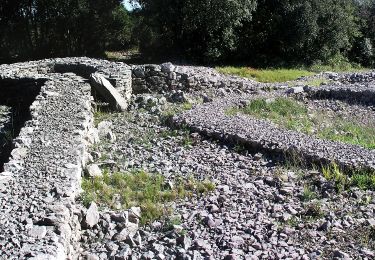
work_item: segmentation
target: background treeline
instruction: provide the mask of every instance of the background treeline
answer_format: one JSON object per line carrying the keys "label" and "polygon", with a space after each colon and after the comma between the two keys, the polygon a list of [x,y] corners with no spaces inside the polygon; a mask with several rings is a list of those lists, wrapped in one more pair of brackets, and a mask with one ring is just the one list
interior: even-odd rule
{"label": "background treeline", "polygon": [[0,62],[7,62],[21,60],[61,56],[73,56],[78,55],[99,56],[103,54],[104,50],[114,48],[123,48],[128,46],[131,39],[131,31],[133,23],[129,14],[122,5],[120,0],[0,0]]}
{"label": "background treeline", "polygon": [[375,62],[375,0],[202,0],[132,0],[136,7],[132,12],[126,11],[120,0],[1,0],[0,5],[0,61],[60,56],[75,56],[79,55],[102,56],[106,50],[122,50],[138,47],[145,58],[149,58],[200,63],[241,63],[259,66],[288,66],[350,62],[372,67]]}

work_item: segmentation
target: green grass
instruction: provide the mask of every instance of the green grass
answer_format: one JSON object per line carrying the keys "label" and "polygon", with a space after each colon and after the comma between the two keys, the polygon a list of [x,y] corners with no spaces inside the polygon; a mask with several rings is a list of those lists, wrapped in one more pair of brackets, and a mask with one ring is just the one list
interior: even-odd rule
{"label": "green grass", "polygon": [[236,75],[242,77],[254,79],[259,82],[271,83],[278,82],[283,82],[295,80],[303,76],[310,76],[316,74],[307,70],[293,69],[255,69],[247,67],[219,67],[215,69],[217,69],[220,73],[232,75]]}
{"label": "green grass", "polygon": [[317,194],[310,188],[312,187],[306,186],[305,185],[304,190],[302,196],[302,200],[305,201],[310,201],[316,198],[317,198]]}
{"label": "green grass", "polygon": [[[340,55],[336,55],[324,64],[317,62],[310,66],[303,66],[299,68],[261,68],[257,69],[249,67],[235,67],[231,66],[217,67],[216,69],[220,72],[224,74],[235,75],[242,77],[254,79],[260,82],[270,83],[292,81],[297,79],[303,76],[310,76],[322,72],[326,71],[339,72],[363,72],[368,71],[371,69],[362,67],[359,64],[351,63],[344,57]],[[310,82],[312,86],[318,86],[322,83],[318,80],[315,82]]]}
{"label": "green grass", "polygon": [[330,165],[322,167],[322,172],[324,177],[328,180],[334,182],[337,190],[339,191],[343,191],[352,186],[358,187],[364,190],[368,189],[375,190],[375,172],[369,172],[361,170],[355,170],[348,174],[338,167],[338,165],[334,163],[330,164]]}
{"label": "green grass", "polygon": [[116,209],[116,198],[119,198],[122,208],[126,209],[134,206],[141,207],[142,213],[141,220],[141,224],[146,224],[163,217],[167,216],[171,213],[171,209],[168,205],[170,202],[195,195],[201,195],[209,192],[215,190],[215,185],[211,182],[207,180],[201,181],[193,178],[185,179],[177,179],[173,185],[169,185],[166,179],[160,174],[150,174],[143,171],[137,171],[126,173],[118,172],[111,174],[107,171],[104,171],[103,177],[85,178],[82,184],[83,191],[81,199],[84,205],[87,206],[94,200],[99,206],[112,208]]}
{"label": "green grass", "polygon": [[301,85],[303,86],[307,85],[313,87],[317,87],[323,85],[321,84],[325,84],[329,83],[329,80],[321,78],[317,78],[319,79],[311,79],[306,81],[298,82],[294,82],[288,83],[288,86],[293,87]]}
{"label": "green grass", "polygon": [[280,97],[275,99],[257,99],[252,101],[245,107],[240,109],[236,108],[231,108],[225,112],[229,115],[234,115],[240,112],[246,114],[262,119],[267,119],[288,129],[314,135],[322,139],[342,142],[361,146],[368,149],[375,149],[375,127],[372,125],[366,125],[357,121],[353,118],[351,119],[343,118],[339,116],[333,117],[322,111],[309,111],[305,105],[293,99]]}

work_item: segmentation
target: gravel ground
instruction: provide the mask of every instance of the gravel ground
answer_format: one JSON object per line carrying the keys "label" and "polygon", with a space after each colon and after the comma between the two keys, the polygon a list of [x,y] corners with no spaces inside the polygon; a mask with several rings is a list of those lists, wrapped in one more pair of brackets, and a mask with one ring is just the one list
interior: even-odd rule
{"label": "gravel ground", "polygon": [[361,167],[375,169],[375,152],[355,145],[352,145],[320,139],[301,133],[281,128],[267,120],[259,119],[240,114],[234,116],[228,115],[226,111],[230,108],[246,105],[250,100],[258,98],[271,98],[285,96],[285,92],[280,91],[270,93],[260,93],[256,95],[232,95],[223,99],[219,99],[211,103],[200,105],[194,109],[186,112],[173,118],[174,123],[181,126],[185,125],[192,129],[210,136],[232,142],[242,143],[256,150],[262,149],[270,153],[278,154],[283,153],[297,153],[307,160],[313,163],[320,163],[334,160],[340,165],[344,167]]}
{"label": "gravel ground", "polygon": [[[75,259],[79,252],[82,259],[285,259],[374,259],[375,201],[374,193],[353,188],[337,194],[333,184],[324,179],[320,172],[292,167],[259,152],[251,154],[240,146],[221,143],[185,129],[176,132],[166,126],[168,121],[162,113],[174,113],[184,119],[188,116],[203,124],[195,128],[197,121],[191,121],[191,129],[202,127],[203,133],[216,132],[216,137],[224,136],[222,126],[230,126],[236,135],[243,130],[255,129],[260,136],[272,136],[276,130],[265,123],[243,124],[250,121],[227,120],[223,115],[223,107],[239,103],[240,99],[251,97],[260,89],[283,91],[290,88],[284,84],[261,84],[249,80],[220,75],[211,69],[195,67],[180,67],[188,77],[182,89],[175,89],[163,97],[155,95],[134,96],[129,112],[122,114],[101,114],[102,123],[98,130],[92,129],[90,106],[90,87],[84,79],[72,74],[54,74],[72,71],[86,78],[94,71],[98,71],[110,79],[128,101],[131,97],[131,68],[124,64],[84,58],[66,58],[31,62],[0,66],[0,80],[40,80],[45,83],[31,109],[32,120],[28,121],[15,140],[16,149],[12,150],[12,158],[0,175],[0,259]],[[203,196],[179,200],[169,205],[174,213],[143,227],[139,227],[140,208],[118,210],[99,208],[93,202],[87,210],[75,200],[78,194],[82,167],[88,159],[100,166],[123,171],[138,169],[165,175],[172,184],[175,178],[192,176],[204,180],[208,179],[217,185],[215,190]],[[373,105],[374,95],[373,74],[330,74],[318,76],[342,83],[310,90],[311,95],[335,97],[346,101],[349,95]],[[364,158],[363,150],[357,147],[346,150],[347,146],[317,142],[310,138],[312,148],[338,152],[344,158]],[[290,132],[279,131],[289,145],[299,141],[301,137]],[[103,141],[92,147],[91,157],[86,154],[86,146],[98,139],[97,133]],[[351,104],[350,111],[362,118],[368,113]],[[318,101],[314,106],[330,107],[337,110],[341,103],[326,103]],[[197,84],[210,85],[212,89],[203,89],[187,95]],[[190,101],[207,103],[180,114],[183,109],[191,109]],[[186,102],[178,106],[167,102]],[[348,106],[344,105],[342,112],[346,114]],[[309,79],[300,79],[301,85]],[[370,153],[369,164],[373,165],[372,158]],[[291,91],[301,91],[301,86]],[[211,102],[216,96],[222,98]],[[172,73],[168,78],[177,76]]]}
{"label": "gravel ground", "polygon": [[[330,259],[373,259],[375,255],[374,231],[375,195],[373,191],[362,191],[355,188],[339,193],[333,188],[333,184],[325,180],[319,172],[288,167],[275,160],[259,153],[251,154],[237,146],[226,145],[210,139],[206,139],[198,134],[179,130],[178,135],[172,134],[171,129],[165,126],[161,117],[145,110],[132,110],[128,113],[103,115],[102,119],[112,123],[112,130],[118,141],[112,143],[104,142],[95,148],[94,154],[100,154],[104,160],[98,160],[97,164],[111,165],[120,170],[143,169],[153,173],[160,173],[172,180],[177,176],[194,176],[201,179],[211,179],[216,185],[216,190],[208,195],[175,202],[173,217],[157,221],[150,225],[140,228],[138,242],[130,245],[118,243],[110,235],[103,241],[85,245],[84,257],[89,252],[90,259],[105,259],[109,256],[115,256],[119,259],[124,256],[124,249],[134,259]],[[177,217],[181,219],[177,224],[171,227],[169,219]],[[93,235],[84,234],[85,241],[93,241]],[[324,100],[314,104],[318,107],[323,106]],[[105,232],[97,226],[95,233]],[[334,103],[328,102],[334,108]]]}

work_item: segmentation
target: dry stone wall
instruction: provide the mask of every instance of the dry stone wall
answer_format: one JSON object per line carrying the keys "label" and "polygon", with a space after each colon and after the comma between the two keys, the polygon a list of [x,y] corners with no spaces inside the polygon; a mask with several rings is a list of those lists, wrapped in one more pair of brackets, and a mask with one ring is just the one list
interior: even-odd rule
{"label": "dry stone wall", "polygon": [[[77,197],[80,192],[82,170],[89,159],[87,152],[89,147],[98,139],[97,132],[93,125],[91,86],[88,79],[95,73],[95,77],[112,86],[125,101],[129,101],[133,93],[169,93],[177,90],[186,92],[210,89],[222,90],[223,94],[229,93],[246,94],[239,96],[231,96],[198,106],[194,109],[174,118],[174,124],[187,126],[194,130],[213,137],[233,142],[245,143],[257,149],[281,153],[293,150],[312,160],[325,160],[336,157],[343,165],[375,168],[374,154],[358,147],[317,140],[297,133],[282,131],[263,121],[251,120],[241,117],[229,118],[225,113],[226,108],[239,104],[244,97],[250,99],[263,88],[269,88],[268,84],[260,84],[251,80],[230,76],[224,76],[213,69],[201,67],[178,66],[168,63],[157,65],[139,65],[131,67],[121,62],[112,62],[87,58],[61,58],[6,65],[0,65],[0,104],[6,104],[5,91],[13,97],[16,92],[33,98],[28,117],[14,140],[10,158],[0,175],[0,259],[76,259],[79,253],[80,225],[84,217],[76,204]],[[336,86],[328,86],[318,89],[301,89],[313,97],[344,99],[350,97],[355,100],[373,105],[375,94],[373,85],[363,86],[354,85],[347,88]],[[9,122],[7,108],[0,111],[0,137]],[[370,76],[356,80],[362,82],[374,76]],[[35,101],[34,93],[37,89]],[[355,162],[350,159],[357,158]]]}
{"label": "dry stone wall", "polygon": [[[240,114],[234,116],[228,115],[227,110],[234,107],[240,107],[252,100],[260,98],[272,99],[277,97],[288,96],[288,91],[277,91],[269,93],[264,92],[254,95],[229,96],[223,99],[219,99],[213,102],[200,105],[195,108],[174,117],[172,122],[179,127],[187,127],[204,135],[218,139],[231,144],[239,144],[255,152],[260,151],[270,154],[282,156],[296,156],[303,159],[304,162],[316,165],[325,165],[331,162],[335,162],[343,168],[350,169],[356,169],[360,168],[371,171],[375,171],[375,151],[371,150],[355,145],[346,144],[317,138],[306,134],[282,128],[268,121]],[[371,85],[359,87],[354,86],[326,86],[319,89],[308,89],[307,96],[313,99],[317,96],[321,98],[325,95],[330,98],[335,99],[344,99],[355,104],[369,104],[369,99],[373,98],[375,94],[375,86]],[[374,105],[374,99],[372,99],[370,104]],[[349,89],[353,92],[348,93]]]}
{"label": "dry stone wall", "polygon": [[0,171],[4,170],[3,169],[3,162],[7,159],[8,153],[7,155],[9,144],[11,142],[10,138],[11,130],[11,108],[7,106],[0,106]]}
{"label": "dry stone wall", "polygon": [[171,63],[166,63],[159,65],[152,64],[146,65],[140,65],[132,66],[132,80],[133,90],[135,94],[146,93],[167,93],[176,90],[189,91],[207,89],[211,88],[218,89],[226,89],[224,88],[237,89],[246,92],[252,91],[257,88],[256,82],[252,80],[233,76],[226,76],[211,68],[205,67],[181,66],[174,65]]}
{"label": "dry stone wall", "polygon": [[[130,98],[131,92],[131,68],[122,63],[113,63],[85,58],[69,58],[65,59],[54,59],[0,66],[0,91],[8,92],[16,89],[17,83],[25,82],[33,82],[40,87],[40,91],[30,107],[29,119],[24,124],[18,136],[13,142],[13,148],[9,161],[4,164],[4,170],[0,174],[0,259],[77,259],[79,248],[81,213],[76,204],[76,199],[80,191],[82,171],[88,159],[87,151],[89,146],[97,139],[97,133],[93,126],[91,87],[87,79],[83,78],[94,72],[99,73],[111,81],[124,98]],[[22,90],[27,96],[28,85],[20,84]],[[10,86],[8,82],[17,82]]]}

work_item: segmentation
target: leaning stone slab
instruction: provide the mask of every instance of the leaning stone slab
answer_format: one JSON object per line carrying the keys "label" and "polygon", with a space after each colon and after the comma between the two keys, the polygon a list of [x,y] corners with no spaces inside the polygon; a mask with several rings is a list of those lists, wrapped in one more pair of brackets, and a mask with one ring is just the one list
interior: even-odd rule
{"label": "leaning stone slab", "polygon": [[110,105],[113,108],[120,111],[124,111],[127,109],[127,105],[128,105],[126,101],[120,94],[112,85],[108,80],[98,73],[94,73],[90,75],[90,80],[92,84],[92,85],[95,89]]}

